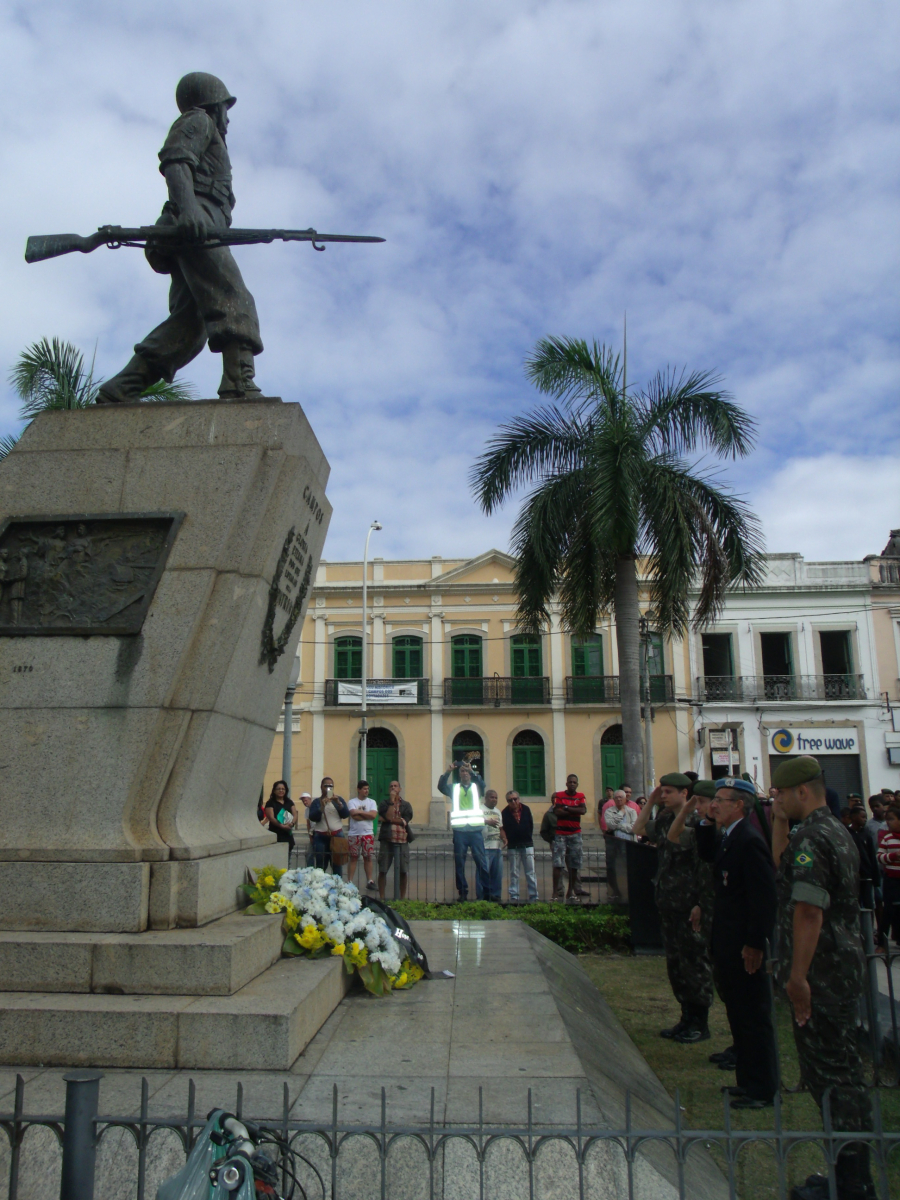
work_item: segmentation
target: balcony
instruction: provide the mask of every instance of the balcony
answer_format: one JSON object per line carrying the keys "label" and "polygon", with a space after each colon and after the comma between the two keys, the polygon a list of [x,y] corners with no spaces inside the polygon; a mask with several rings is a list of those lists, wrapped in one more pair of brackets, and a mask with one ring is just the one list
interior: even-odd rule
{"label": "balcony", "polygon": [[[619,676],[571,676],[566,678],[566,705],[616,706],[620,705]],[[655,706],[674,703],[674,689],[672,675],[650,675],[650,703]],[[642,703],[646,698],[646,690],[642,680],[640,691]]]}
{"label": "balcony", "polygon": [[522,677],[518,678],[491,676],[492,677],[445,678],[443,686],[443,701],[445,706],[460,707],[474,707],[537,706],[550,704],[550,685],[548,677]]}
{"label": "balcony", "polygon": [[867,698],[862,675],[852,674],[832,674],[805,676],[776,675],[760,677],[701,677],[697,679],[697,694],[702,703],[741,703],[745,704],[824,701],[861,701]]}
{"label": "balcony", "polygon": [[[428,706],[430,701],[430,691],[429,680],[425,678],[411,679],[391,679],[368,679],[366,688],[367,698],[367,707],[416,706]],[[325,679],[325,707],[339,707],[360,708],[362,695],[360,680]]]}

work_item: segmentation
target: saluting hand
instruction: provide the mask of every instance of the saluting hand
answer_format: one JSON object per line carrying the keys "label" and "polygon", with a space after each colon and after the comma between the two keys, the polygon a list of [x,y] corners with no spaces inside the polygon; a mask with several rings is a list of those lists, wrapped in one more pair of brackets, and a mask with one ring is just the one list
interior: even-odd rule
{"label": "saluting hand", "polygon": [[807,1023],[811,1014],[811,993],[809,985],[805,978],[801,979],[791,976],[785,989],[793,1008],[795,1022],[802,1027]]}
{"label": "saluting hand", "polygon": [[760,969],[763,959],[763,954],[762,950],[753,948],[745,945],[742,950],[742,956],[745,969],[748,974],[754,974]]}
{"label": "saluting hand", "polygon": [[690,915],[690,921],[693,932],[695,933],[699,932],[701,924],[702,915],[701,906],[697,905],[692,908]]}

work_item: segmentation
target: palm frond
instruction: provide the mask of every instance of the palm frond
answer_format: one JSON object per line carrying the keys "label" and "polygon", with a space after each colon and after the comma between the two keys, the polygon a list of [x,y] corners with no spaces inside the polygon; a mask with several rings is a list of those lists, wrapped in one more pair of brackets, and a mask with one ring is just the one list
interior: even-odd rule
{"label": "palm frond", "polygon": [[83,408],[94,402],[95,389],[91,371],[85,371],[83,354],[78,348],[57,338],[50,340],[44,338],[25,349],[11,369],[9,378],[13,388],[23,401],[20,412],[23,419],[29,419],[46,410]]}
{"label": "palm frond", "polygon": [[141,400],[152,402],[189,402],[194,400],[196,396],[196,390],[193,385],[185,381],[176,380],[172,382],[161,380],[145,390],[141,395]]}
{"label": "palm frond", "polygon": [[575,401],[605,402],[612,412],[616,411],[622,398],[622,371],[619,356],[603,344],[593,341],[591,345],[581,339],[553,337],[539,340],[533,353],[526,361],[526,375],[540,391],[551,394],[570,405]]}
{"label": "palm frond", "polygon": [[690,611],[689,595],[692,586],[699,581],[699,592],[694,609],[693,625],[696,629],[708,624],[722,608],[728,588],[734,585],[753,586],[761,582],[763,567],[763,545],[759,522],[744,503],[718,487],[712,479],[699,476],[671,456],[660,456],[649,464],[644,492],[644,532],[650,546],[651,600],[661,628],[681,633],[687,628]]}
{"label": "palm frond", "polygon": [[516,418],[500,427],[500,431],[488,441],[486,452],[477,459],[470,472],[470,485],[483,511],[488,514],[496,510],[509,494],[523,484],[550,474],[563,473],[576,469],[580,462],[587,434],[584,422],[576,415],[564,412],[555,406],[547,406],[526,417]]}
{"label": "palm frond", "polygon": [[659,373],[641,392],[635,402],[643,435],[659,452],[690,453],[703,443],[722,456],[745,457],[754,445],[755,421],[735,403],[729,393],[716,387],[721,380],[711,372],[676,373],[668,369]]}
{"label": "palm frond", "polygon": [[9,434],[0,436],[0,462],[13,450],[19,439],[20,435],[16,434]]}
{"label": "palm frond", "polygon": [[574,515],[572,508],[573,501],[577,504],[585,485],[583,473],[576,470],[543,483],[526,498],[511,534],[511,547],[516,560],[516,590],[518,595],[517,622],[525,632],[540,632],[548,618],[547,604],[558,586],[561,563],[565,554]]}

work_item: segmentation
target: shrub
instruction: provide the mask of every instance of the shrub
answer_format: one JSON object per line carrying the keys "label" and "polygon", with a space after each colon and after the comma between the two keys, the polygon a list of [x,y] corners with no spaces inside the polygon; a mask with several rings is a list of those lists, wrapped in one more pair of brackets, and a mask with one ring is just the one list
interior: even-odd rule
{"label": "shrub", "polygon": [[630,931],[628,919],[610,907],[580,908],[551,904],[534,904],[518,907],[505,907],[496,903],[481,901],[450,904],[439,904],[416,901],[396,901],[392,907],[408,920],[520,920],[568,951],[575,953],[603,950],[628,950]]}

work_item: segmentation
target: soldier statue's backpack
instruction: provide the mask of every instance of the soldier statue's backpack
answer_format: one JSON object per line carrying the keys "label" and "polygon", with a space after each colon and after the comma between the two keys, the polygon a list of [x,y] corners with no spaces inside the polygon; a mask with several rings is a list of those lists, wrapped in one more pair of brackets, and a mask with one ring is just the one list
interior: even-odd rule
{"label": "soldier statue's backpack", "polygon": [[411,929],[407,921],[381,900],[366,896],[361,896],[362,905],[384,918],[401,953],[401,960],[407,958],[423,970],[425,978],[429,978],[431,974],[426,956]]}

